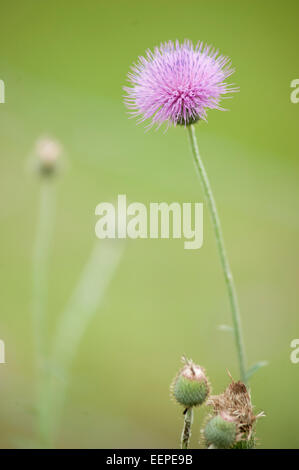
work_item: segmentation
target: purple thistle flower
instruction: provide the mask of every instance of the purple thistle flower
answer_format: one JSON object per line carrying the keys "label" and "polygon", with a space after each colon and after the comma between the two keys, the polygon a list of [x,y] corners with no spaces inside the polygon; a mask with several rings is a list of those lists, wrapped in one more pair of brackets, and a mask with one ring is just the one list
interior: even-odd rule
{"label": "purple thistle flower", "polygon": [[218,55],[218,51],[200,42],[194,47],[191,41],[186,40],[182,43],[169,41],[155,48],[153,52],[147,49],[145,57],[139,57],[138,62],[131,67],[132,71],[128,73],[128,80],[134,87],[123,87],[127,94],[125,98],[125,102],[133,117],[140,117],[139,123],[151,118],[148,128],[156,124],[160,127],[165,120],[169,124],[182,124],[187,125],[197,121],[206,119],[207,109],[214,109],[225,110],[219,106],[220,99],[226,94],[238,90],[224,81],[228,77],[234,72],[227,57]]}

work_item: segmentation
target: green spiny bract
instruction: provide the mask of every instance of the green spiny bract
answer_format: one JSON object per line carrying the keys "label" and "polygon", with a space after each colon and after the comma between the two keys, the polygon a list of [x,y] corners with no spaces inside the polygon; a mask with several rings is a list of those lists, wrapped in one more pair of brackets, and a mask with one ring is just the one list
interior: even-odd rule
{"label": "green spiny bract", "polygon": [[180,371],[174,380],[172,387],[172,393],[177,402],[187,408],[203,404],[209,395],[209,384],[203,368],[195,364],[190,360],[184,359],[185,365]]}
{"label": "green spiny bract", "polygon": [[235,442],[236,436],[236,424],[231,420],[226,419],[218,415],[212,418],[207,424],[204,430],[204,435],[208,446],[212,445],[214,447],[220,449],[224,449],[231,448]]}
{"label": "green spiny bract", "polygon": [[245,439],[237,441],[233,446],[233,449],[254,449],[256,446],[256,441],[254,437],[252,436],[249,440]]}

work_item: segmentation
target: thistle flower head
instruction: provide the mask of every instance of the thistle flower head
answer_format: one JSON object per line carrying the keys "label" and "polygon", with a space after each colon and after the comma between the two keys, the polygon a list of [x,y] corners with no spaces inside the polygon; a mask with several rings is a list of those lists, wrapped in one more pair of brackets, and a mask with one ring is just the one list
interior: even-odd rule
{"label": "thistle flower head", "polygon": [[201,366],[194,364],[192,360],[188,360],[183,356],[183,360],[185,364],[179,372],[172,383],[171,390],[174,397],[178,403],[188,408],[194,406],[202,405],[207,398],[209,393],[209,383],[204,370]]}
{"label": "thistle flower head", "polygon": [[126,92],[125,102],[133,116],[140,116],[139,123],[151,118],[150,128],[153,124],[161,125],[165,120],[169,124],[179,124],[188,125],[200,119],[206,120],[207,109],[222,109],[219,104],[222,96],[237,89],[229,85],[225,81],[233,72],[228,58],[218,54],[217,50],[200,42],[195,46],[188,39],[182,43],[169,41],[155,48],[154,52],[147,50],[145,57],[139,57],[138,62],[131,67],[132,71],[128,75],[128,79],[132,86],[123,88]]}

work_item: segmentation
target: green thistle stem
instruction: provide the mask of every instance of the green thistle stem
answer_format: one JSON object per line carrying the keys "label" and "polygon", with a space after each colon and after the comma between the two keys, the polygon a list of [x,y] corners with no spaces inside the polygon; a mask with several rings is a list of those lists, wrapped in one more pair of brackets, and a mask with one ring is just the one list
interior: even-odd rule
{"label": "green thistle stem", "polygon": [[36,379],[37,387],[36,391],[37,409],[37,430],[41,445],[44,441],[43,434],[43,419],[40,401],[43,385],[46,379],[47,337],[47,314],[46,310],[47,298],[47,283],[48,265],[50,245],[52,236],[53,222],[55,210],[55,203],[54,182],[50,179],[42,178],[41,183],[41,190],[37,223],[36,236],[33,257],[33,304],[32,308],[33,330],[35,351],[36,369]]}
{"label": "green thistle stem", "polygon": [[193,408],[191,407],[186,410],[186,411],[184,415],[184,425],[181,438],[181,449],[188,449],[191,436],[191,429],[193,421]]}
{"label": "green thistle stem", "polygon": [[234,331],[235,339],[239,362],[240,376],[242,381],[246,384],[246,375],[245,356],[244,345],[242,337],[240,316],[236,291],[228,259],[226,254],[220,221],[216,205],[207,174],[200,156],[196,138],[194,125],[187,126],[194,162],[200,178],[209,209],[215,234],[221,262],[223,270],[231,308]]}

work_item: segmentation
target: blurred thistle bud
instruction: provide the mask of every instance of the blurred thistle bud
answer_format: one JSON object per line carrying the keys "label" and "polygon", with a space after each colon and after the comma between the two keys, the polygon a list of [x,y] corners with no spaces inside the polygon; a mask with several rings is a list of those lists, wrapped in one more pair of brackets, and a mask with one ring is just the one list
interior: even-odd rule
{"label": "blurred thistle bud", "polygon": [[53,139],[49,138],[41,138],[36,142],[35,151],[38,159],[37,164],[37,169],[40,174],[47,176],[51,175],[57,172],[59,164],[59,159],[62,152],[62,148],[59,142]]}
{"label": "blurred thistle bud", "polygon": [[204,370],[201,366],[194,364],[192,360],[189,360],[184,357],[182,359],[185,364],[183,368],[179,372],[172,383],[171,390],[174,397],[178,403],[188,408],[194,406],[203,405],[209,394],[209,383]]}
{"label": "blurred thistle bud", "polygon": [[217,415],[210,419],[206,425],[204,432],[205,439],[208,446],[214,448],[220,449],[224,449],[231,448],[235,442],[236,438],[237,427],[235,422],[233,418],[223,412],[221,415]]}

